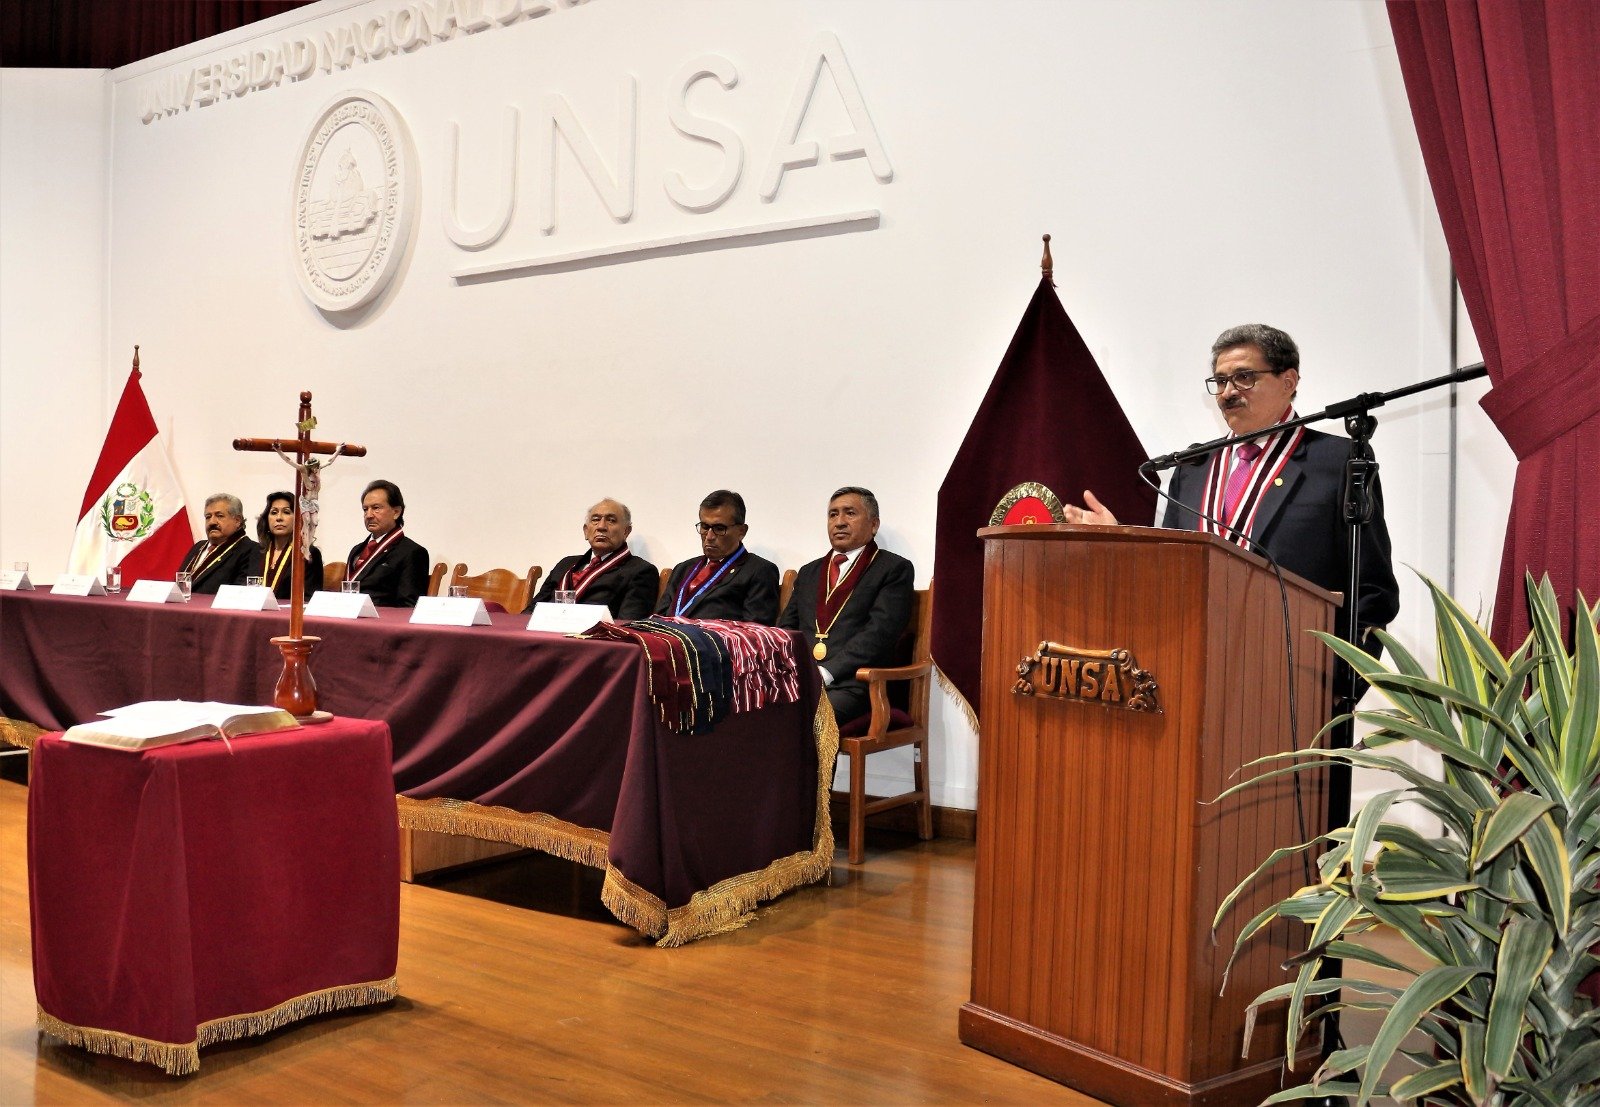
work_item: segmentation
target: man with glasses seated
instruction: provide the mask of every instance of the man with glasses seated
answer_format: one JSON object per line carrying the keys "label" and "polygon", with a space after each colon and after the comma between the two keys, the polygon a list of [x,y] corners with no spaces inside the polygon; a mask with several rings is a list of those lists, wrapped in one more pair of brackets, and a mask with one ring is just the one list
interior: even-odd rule
{"label": "man with glasses seated", "polygon": [[561,559],[544,579],[542,586],[524,611],[530,614],[537,603],[555,601],[557,592],[570,593],[574,602],[605,604],[618,622],[647,618],[652,613],[659,584],[659,572],[655,566],[629,550],[627,540],[631,532],[631,513],[625,505],[613,499],[604,499],[589,509],[582,530],[588,548],[583,553]]}
{"label": "man with glasses seated", "polygon": [[[1345,591],[1349,567],[1348,528],[1342,509],[1345,464],[1349,454],[1349,440],[1303,427],[1222,450],[1198,464],[1181,466],[1173,473],[1161,525],[1172,529],[1203,530],[1270,555],[1279,565],[1334,593]],[[1248,434],[1297,418],[1293,405],[1299,379],[1299,352],[1290,335],[1263,324],[1247,324],[1225,330],[1212,345],[1212,372],[1204,381],[1234,437]],[[1358,617],[1364,643],[1369,631],[1387,626],[1398,612],[1399,602],[1380,487],[1373,484],[1374,515],[1364,531],[1361,546],[1361,590]],[[1067,522],[1116,525],[1116,518],[1086,489],[1083,507],[1066,508]]]}
{"label": "man with glasses seated", "polygon": [[743,544],[747,530],[744,499],[738,493],[719,488],[701,500],[697,527],[703,554],[674,566],[667,588],[656,608],[656,613],[690,618],[737,620],[772,625],[778,616],[779,571],[774,564],[749,551]]}

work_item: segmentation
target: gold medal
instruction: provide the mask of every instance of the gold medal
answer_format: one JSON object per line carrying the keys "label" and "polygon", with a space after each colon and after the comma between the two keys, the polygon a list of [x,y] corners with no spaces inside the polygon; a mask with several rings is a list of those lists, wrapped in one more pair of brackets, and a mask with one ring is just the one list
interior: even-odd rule
{"label": "gold medal", "polygon": [[827,655],[827,646],[825,642],[820,640],[815,643],[812,652],[814,658],[819,662],[825,659]]}

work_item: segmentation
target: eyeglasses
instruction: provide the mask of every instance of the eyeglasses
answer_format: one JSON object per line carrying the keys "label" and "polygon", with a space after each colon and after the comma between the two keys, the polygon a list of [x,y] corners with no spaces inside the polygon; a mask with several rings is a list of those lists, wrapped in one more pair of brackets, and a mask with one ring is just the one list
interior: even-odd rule
{"label": "eyeglasses", "polygon": [[1287,369],[1269,369],[1267,370],[1242,370],[1230,375],[1215,375],[1205,378],[1205,384],[1208,392],[1212,395],[1220,395],[1230,383],[1239,392],[1251,391],[1256,385],[1263,374],[1280,375]]}
{"label": "eyeglasses", "polygon": [[732,528],[729,524],[717,523],[710,524],[702,522],[695,523],[695,529],[702,535],[712,533],[718,536],[722,536],[728,533]]}

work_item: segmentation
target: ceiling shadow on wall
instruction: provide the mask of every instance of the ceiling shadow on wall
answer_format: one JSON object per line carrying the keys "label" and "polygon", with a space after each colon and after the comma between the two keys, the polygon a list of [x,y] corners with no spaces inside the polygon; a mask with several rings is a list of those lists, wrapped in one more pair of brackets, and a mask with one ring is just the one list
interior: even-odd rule
{"label": "ceiling shadow on wall", "polygon": [[492,272],[451,274],[457,285],[475,285],[536,275],[573,272],[658,258],[681,256],[782,242],[833,236],[876,229],[881,223],[881,213],[874,211],[827,223],[775,229],[742,231],[736,228],[710,239],[648,241],[631,248],[625,245],[608,249],[605,253],[562,260],[525,259],[509,261]]}

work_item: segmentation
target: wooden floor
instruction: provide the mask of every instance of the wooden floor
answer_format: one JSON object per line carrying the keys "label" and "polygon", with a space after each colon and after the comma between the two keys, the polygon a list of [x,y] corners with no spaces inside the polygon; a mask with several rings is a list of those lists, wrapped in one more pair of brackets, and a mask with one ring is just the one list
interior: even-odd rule
{"label": "wooden floor", "polygon": [[870,836],[867,863],[860,871],[836,863],[833,886],[803,889],[765,908],[750,928],[676,949],[657,949],[614,921],[599,903],[598,872],[535,855],[498,864],[451,882],[401,887],[400,1000],[384,1008],[311,1020],[262,1038],[203,1049],[198,1075],[170,1078],[151,1067],[88,1054],[37,1034],[31,977],[25,846],[26,788],[0,780],[0,1103],[625,1103],[745,1102],[853,1104],[940,1103],[1090,1104],[1094,1101],[958,1043],[955,1013],[969,992],[973,843]]}

